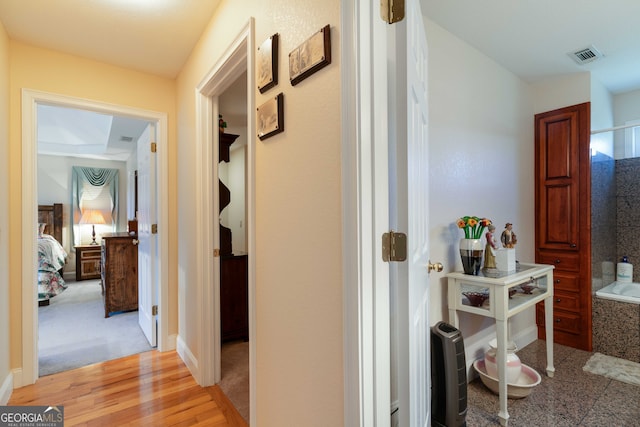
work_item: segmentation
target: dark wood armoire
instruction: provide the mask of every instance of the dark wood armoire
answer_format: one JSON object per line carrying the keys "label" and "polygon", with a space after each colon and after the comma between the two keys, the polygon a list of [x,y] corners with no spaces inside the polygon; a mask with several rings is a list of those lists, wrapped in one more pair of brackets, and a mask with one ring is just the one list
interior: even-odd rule
{"label": "dark wood armoire", "polygon": [[[554,264],[554,342],[589,351],[592,350],[591,311],[591,203],[590,158],[590,103],[585,103],[535,115],[535,209],[536,263]],[[537,311],[538,337],[544,340],[544,304],[538,304]]]}

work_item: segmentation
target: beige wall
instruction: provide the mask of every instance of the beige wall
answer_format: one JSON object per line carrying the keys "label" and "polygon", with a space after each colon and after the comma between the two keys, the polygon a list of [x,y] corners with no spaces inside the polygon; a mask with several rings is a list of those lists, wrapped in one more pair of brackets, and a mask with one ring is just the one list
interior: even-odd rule
{"label": "beige wall", "polygon": [[177,278],[176,177],[175,81],[74,56],[10,41],[10,108],[12,112],[10,124],[9,165],[9,207],[10,299],[11,303],[10,326],[11,368],[19,368],[21,364],[22,331],[21,308],[22,281],[21,274],[21,230],[22,224],[21,201],[21,147],[22,143],[21,120],[21,90],[24,88],[154,111],[164,112],[168,114],[169,172],[169,265],[169,300],[172,304],[169,311],[169,334],[177,333]]}
{"label": "beige wall", "polygon": [[[280,35],[279,84],[264,94],[256,93],[258,105],[280,92],[284,93],[285,131],[263,142],[254,137],[248,142],[255,144],[256,164],[256,254],[256,276],[257,420],[262,427],[288,425],[311,426],[339,426],[343,424],[343,350],[341,237],[340,80],[340,2],[336,0],[320,2],[309,0],[227,0],[219,8],[178,78],[178,194],[180,239],[179,250],[180,337],[197,358],[197,325],[194,308],[197,302],[194,243],[198,238],[195,213],[189,207],[195,205],[195,107],[194,90],[252,16],[255,20],[257,45],[276,32]],[[288,81],[288,52],[326,24],[331,24],[332,64],[293,88]]]}
{"label": "beige wall", "polygon": [[7,383],[10,372],[10,349],[9,326],[9,287],[8,232],[8,176],[9,110],[9,40],[3,26],[0,22],[0,404],[6,404],[5,400],[9,396],[3,396],[3,387],[8,387]]}

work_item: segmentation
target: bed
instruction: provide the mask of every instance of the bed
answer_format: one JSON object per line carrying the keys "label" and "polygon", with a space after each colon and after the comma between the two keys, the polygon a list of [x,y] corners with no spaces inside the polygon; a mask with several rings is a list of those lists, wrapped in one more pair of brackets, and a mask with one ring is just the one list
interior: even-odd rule
{"label": "bed", "polygon": [[38,294],[39,300],[47,299],[55,296],[64,291],[67,287],[62,275],[67,259],[67,254],[62,245],[62,204],[55,204],[51,205],[38,205]]}

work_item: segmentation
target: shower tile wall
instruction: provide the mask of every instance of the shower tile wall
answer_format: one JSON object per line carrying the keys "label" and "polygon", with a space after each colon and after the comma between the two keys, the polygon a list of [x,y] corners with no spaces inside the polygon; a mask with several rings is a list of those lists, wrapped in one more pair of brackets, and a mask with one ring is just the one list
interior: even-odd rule
{"label": "shower tile wall", "polygon": [[617,218],[616,239],[617,243],[616,262],[626,255],[634,266],[633,281],[640,282],[640,158],[631,158],[616,160]]}
{"label": "shower tile wall", "polygon": [[616,162],[610,157],[599,153],[592,157],[591,173],[592,199],[591,225],[592,237],[592,275],[594,279],[594,292],[603,286],[602,279],[602,261],[615,262],[617,257],[616,240],[616,212]]}

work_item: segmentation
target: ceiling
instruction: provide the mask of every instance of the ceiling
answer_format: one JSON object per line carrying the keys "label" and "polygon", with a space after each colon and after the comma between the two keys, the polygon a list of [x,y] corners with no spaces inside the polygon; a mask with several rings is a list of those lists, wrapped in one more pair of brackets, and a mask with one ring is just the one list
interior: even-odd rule
{"label": "ceiling", "polygon": [[0,0],[0,18],[10,38],[28,44],[69,53],[123,67],[171,78],[177,76],[221,0]]}
{"label": "ceiling", "polygon": [[[28,44],[68,53],[123,67],[170,78],[176,78],[221,0],[0,0],[0,20],[11,39]],[[135,143],[146,126],[146,122],[122,117],[113,117],[97,113],[47,106],[38,106],[38,153],[45,154],[116,160],[126,160],[135,148]],[[131,138],[134,142],[122,141]]]}
{"label": "ceiling", "polygon": [[[640,89],[640,26],[637,21],[640,14],[640,1],[636,0],[471,0],[420,0],[424,15],[528,82],[532,82],[556,75],[588,71],[614,94]],[[594,46],[604,54],[603,58],[584,65],[579,65],[566,54],[590,46]]]}
{"label": "ceiling", "polygon": [[[468,43],[526,81],[532,82],[556,75],[589,71],[613,93],[640,89],[640,47],[636,41],[640,39],[640,26],[636,22],[640,13],[640,1],[634,0],[481,0],[420,0],[425,16]],[[221,0],[0,0],[0,20],[12,40],[65,52],[128,68],[171,78],[176,77]],[[81,120],[68,118],[68,112],[57,112],[52,109],[38,114],[38,122],[65,126],[65,132],[39,129],[38,134],[48,135],[42,144],[50,149],[64,142],[53,138],[65,136],[72,140],[70,151],[79,152],[90,148],[80,148],[80,140],[89,140],[96,150],[95,136],[108,134],[108,142],[103,145],[115,155],[127,146],[120,141],[123,136],[136,139],[143,124],[121,118],[111,118],[109,130],[87,131],[76,125]],[[604,58],[579,66],[567,54],[591,45],[603,52]]]}
{"label": "ceiling", "polygon": [[37,109],[37,126],[38,154],[88,158],[103,160],[126,161],[136,149],[138,140],[148,123],[146,121],[57,106],[38,104]]}

